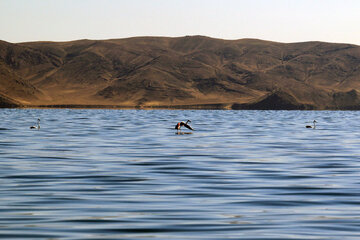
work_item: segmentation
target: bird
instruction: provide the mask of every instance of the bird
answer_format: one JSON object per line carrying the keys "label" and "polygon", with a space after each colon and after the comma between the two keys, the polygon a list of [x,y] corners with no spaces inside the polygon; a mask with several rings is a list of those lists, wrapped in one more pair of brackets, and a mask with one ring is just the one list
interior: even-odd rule
{"label": "bird", "polygon": [[195,130],[189,125],[188,124],[190,121],[191,123],[191,120],[187,120],[186,123],[182,121],[183,122],[178,122],[175,127],[175,129],[180,130],[182,126],[184,126],[189,129],[191,130]]}
{"label": "bird", "polygon": [[316,128],[316,124],[317,122],[315,119],[313,122],[313,126],[307,125],[306,124],[306,128],[311,128],[315,129]]}
{"label": "bird", "polygon": [[30,127],[30,129],[40,129],[40,119],[37,119],[37,126],[35,125]]}

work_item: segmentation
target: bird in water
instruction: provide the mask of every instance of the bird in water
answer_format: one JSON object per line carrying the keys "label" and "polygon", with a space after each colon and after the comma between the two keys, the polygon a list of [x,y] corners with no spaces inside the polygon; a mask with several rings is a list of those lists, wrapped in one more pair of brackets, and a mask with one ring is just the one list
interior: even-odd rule
{"label": "bird in water", "polygon": [[315,119],[313,122],[313,126],[307,125],[306,124],[306,128],[311,128],[315,129],[316,128],[316,124],[317,122]]}
{"label": "bird in water", "polygon": [[187,124],[192,121],[188,120],[187,119],[186,123],[182,121],[183,122],[178,122],[175,127],[175,129],[180,130],[182,126],[184,126],[189,129],[191,130],[195,130],[189,125]]}
{"label": "bird in water", "polygon": [[40,119],[37,119],[37,125],[31,126],[30,129],[40,129]]}

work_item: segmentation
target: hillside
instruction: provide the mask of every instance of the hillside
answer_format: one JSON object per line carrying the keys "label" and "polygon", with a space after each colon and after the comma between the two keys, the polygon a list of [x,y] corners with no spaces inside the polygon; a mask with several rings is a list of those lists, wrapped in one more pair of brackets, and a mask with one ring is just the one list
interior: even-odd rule
{"label": "hillside", "polygon": [[154,37],[143,37],[108,40],[83,40],[68,42],[33,42],[16,44],[0,41],[0,107],[29,106],[97,106],[201,108],[252,109],[360,109],[360,47],[356,45],[319,42],[292,43],[288,44],[251,39],[231,40],[214,39],[201,36],[189,36],[176,38]]}

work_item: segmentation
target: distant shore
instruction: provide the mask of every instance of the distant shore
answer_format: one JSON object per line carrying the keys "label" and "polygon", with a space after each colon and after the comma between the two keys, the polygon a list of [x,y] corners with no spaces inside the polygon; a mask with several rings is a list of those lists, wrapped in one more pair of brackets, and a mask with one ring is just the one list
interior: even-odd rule
{"label": "distant shore", "polygon": [[71,104],[59,104],[55,105],[30,105],[24,106],[26,105],[14,106],[15,105],[0,108],[27,108],[54,109],[58,108],[59,109],[65,108],[74,109],[169,109],[169,110],[173,109],[177,109],[212,110],[228,110],[232,109],[228,107],[228,104],[213,104],[191,105],[172,105],[150,106],[135,106],[113,105],[91,105]]}
{"label": "distant shore", "polygon": [[39,105],[17,106],[4,106],[0,107],[1,110],[6,108],[11,109],[115,109],[138,110],[199,110],[280,110],[278,111],[285,110],[289,111],[296,110],[316,110],[320,111],[329,110],[360,110],[360,106],[356,106],[345,108],[330,108],[318,109],[310,107],[306,108],[271,108],[251,107],[245,104],[210,104],[188,105],[173,105],[151,106],[135,106],[113,105],[92,105],[70,104],[61,104],[57,105]]}

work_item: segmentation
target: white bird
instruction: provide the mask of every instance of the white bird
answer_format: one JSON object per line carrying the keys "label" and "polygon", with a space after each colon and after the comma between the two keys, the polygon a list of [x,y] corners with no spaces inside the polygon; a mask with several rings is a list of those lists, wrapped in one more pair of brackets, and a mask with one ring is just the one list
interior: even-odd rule
{"label": "white bird", "polygon": [[311,128],[315,129],[316,128],[316,124],[317,122],[315,119],[313,122],[313,126],[307,125],[306,124],[306,128]]}
{"label": "white bird", "polygon": [[40,129],[40,119],[37,119],[37,126],[35,125],[30,127],[30,129]]}

